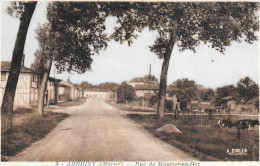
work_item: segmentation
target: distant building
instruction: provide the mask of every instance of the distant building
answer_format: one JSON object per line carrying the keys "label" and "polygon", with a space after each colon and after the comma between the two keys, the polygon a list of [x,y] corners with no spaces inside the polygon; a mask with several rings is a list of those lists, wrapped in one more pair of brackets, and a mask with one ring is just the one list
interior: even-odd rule
{"label": "distant building", "polygon": [[127,84],[132,86],[135,87],[137,85],[145,85],[145,83],[143,82],[136,82],[131,81],[127,82]]}
{"label": "distant building", "polygon": [[112,94],[113,93],[109,90],[99,89],[84,89],[84,97],[91,98],[97,98],[106,99],[110,99]]}
{"label": "distant building", "polygon": [[159,91],[159,85],[151,85],[149,86],[148,84],[145,84],[141,85],[137,85],[134,87],[136,92],[136,96],[139,97],[143,97],[148,98],[149,96],[149,91],[150,93],[150,97],[157,94]]}
{"label": "distant building", "polygon": [[189,108],[190,106],[190,109],[194,110],[192,111],[197,111],[201,110],[203,113],[205,110],[206,109],[210,109],[208,108],[213,109],[214,107],[209,103],[211,102],[201,101],[193,100],[193,102],[192,100],[188,106]]}
{"label": "distant building", "polygon": [[63,80],[59,82],[59,86],[58,90],[59,92],[58,99],[59,101],[74,100],[81,98],[83,98],[84,94],[84,91],[76,85],[72,84],[71,82],[65,81],[63,81]]}

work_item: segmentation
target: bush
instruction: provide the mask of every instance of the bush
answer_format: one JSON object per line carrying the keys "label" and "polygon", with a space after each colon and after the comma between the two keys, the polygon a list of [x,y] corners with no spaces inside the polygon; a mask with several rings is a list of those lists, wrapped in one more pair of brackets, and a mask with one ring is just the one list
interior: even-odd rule
{"label": "bush", "polygon": [[159,96],[155,95],[151,97],[149,101],[149,104],[152,106],[158,102],[158,97]]}
{"label": "bush", "polygon": [[143,97],[139,97],[135,96],[134,99],[136,101],[142,101],[143,99]]}
{"label": "bush", "polygon": [[165,100],[165,109],[168,111],[172,111],[173,107],[173,104],[172,100]]}

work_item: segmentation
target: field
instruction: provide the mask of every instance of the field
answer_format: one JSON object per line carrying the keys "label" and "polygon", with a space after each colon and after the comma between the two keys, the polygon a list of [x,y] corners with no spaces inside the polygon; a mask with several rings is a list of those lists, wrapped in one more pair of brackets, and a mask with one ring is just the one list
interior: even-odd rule
{"label": "field", "polygon": [[[252,130],[241,130],[240,135],[240,139],[237,138],[238,131],[236,127],[231,128],[223,127],[219,127],[216,122],[220,119],[227,119],[228,117],[223,115],[213,116],[210,120],[207,115],[201,116],[186,116],[188,115],[181,116],[177,119],[175,119],[174,115],[166,115],[164,119],[159,123],[155,114],[137,114],[133,113],[128,115],[128,117],[142,125],[150,132],[156,137],[183,150],[197,158],[204,161],[212,161],[216,160],[227,161],[259,161],[259,126],[255,126]],[[178,129],[182,131],[182,134],[159,132],[155,130],[165,124],[171,124],[175,125]],[[247,154],[231,155],[227,153],[227,150],[232,151],[232,149],[239,149],[244,151],[246,148]],[[234,122],[239,119],[256,119],[259,117],[247,117],[231,116],[231,120]]]}

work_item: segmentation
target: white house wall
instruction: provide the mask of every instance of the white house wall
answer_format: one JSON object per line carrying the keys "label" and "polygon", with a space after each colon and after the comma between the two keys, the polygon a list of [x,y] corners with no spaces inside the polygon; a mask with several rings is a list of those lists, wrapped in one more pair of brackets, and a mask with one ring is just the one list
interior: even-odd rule
{"label": "white house wall", "polygon": [[[21,107],[27,107],[32,105],[30,104],[35,104],[35,98],[34,98],[31,96],[37,96],[36,88],[32,81],[32,79],[33,75],[29,73],[20,73],[17,84],[17,86],[14,101],[14,108]],[[4,94],[5,88],[9,74],[10,73],[6,72],[6,76],[5,81],[1,81],[0,100],[0,104],[2,105],[3,96]],[[35,94],[36,92],[36,95]]]}
{"label": "white house wall", "polygon": [[110,97],[110,93],[112,92],[107,92],[93,91],[84,91],[84,97],[97,98],[109,99]]}

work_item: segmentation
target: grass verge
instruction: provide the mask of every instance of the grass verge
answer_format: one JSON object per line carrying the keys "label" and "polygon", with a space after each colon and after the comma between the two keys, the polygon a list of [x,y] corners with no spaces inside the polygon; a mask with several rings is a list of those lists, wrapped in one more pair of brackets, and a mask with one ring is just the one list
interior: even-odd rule
{"label": "grass verge", "polygon": [[87,99],[76,99],[78,100],[68,101],[62,102],[55,105],[62,107],[68,107],[75,106],[83,104],[86,100]]}
{"label": "grass verge", "polygon": [[[13,129],[12,133],[9,129],[2,127],[1,134],[1,157],[2,155],[1,161],[5,161],[8,157],[16,155],[24,149],[28,147],[34,142],[39,140],[45,137],[58,123],[70,115],[67,115],[69,114],[48,112],[44,116],[34,115],[29,117],[25,119],[23,123],[14,123]],[[21,118],[28,115],[26,115],[28,111],[25,111],[25,113],[19,113],[20,115],[16,118]],[[4,118],[3,116],[2,119]]]}
{"label": "grass verge", "polygon": [[[158,122],[156,114],[150,115],[131,114],[127,116],[132,119],[138,123],[142,125],[151,133],[156,137],[162,140],[179,148],[193,156],[203,161],[212,161],[216,160],[229,161],[259,161],[259,126],[255,126],[252,130],[241,130],[241,136],[239,140],[237,137],[237,128],[231,128],[219,127],[217,124],[218,119],[227,119],[227,116],[215,116],[211,119],[208,119],[208,116],[190,116],[189,118],[186,116],[182,116],[177,119],[174,118],[174,115],[166,115],[164,119]],[[171,133],[171,134],[166,133],[162,132],[156,132],[156,129],[164,125],[165,124],[173,124],[182,131],[182,134]],[[234,149],[247,149],[247,155],[229,155],[227,152],[228,148],[231,152],[233,148]],[[235,116],[231,116],[233,121],[240,119],[242,117]],[[243,117],[243,119],[248,119],[252,117]]]}

